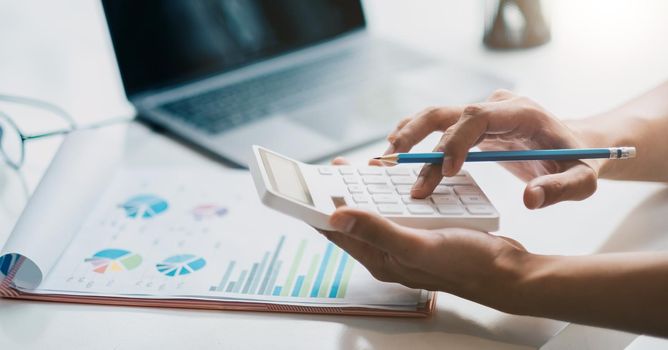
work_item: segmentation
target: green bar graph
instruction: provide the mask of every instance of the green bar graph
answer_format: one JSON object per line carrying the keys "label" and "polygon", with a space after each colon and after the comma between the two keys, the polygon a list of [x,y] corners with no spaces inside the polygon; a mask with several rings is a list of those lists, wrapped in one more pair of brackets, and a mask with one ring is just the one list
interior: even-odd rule
{"label": "green bar graph", "polygon": [[318,293],[318,297],[324,298],[328,296],[330,291],[329,291],[332,281],[334,275],[334,271],[336,266],[336,263],[341,252],[341,249],[335,248],[332,253],[328,262],[327,263],[327,268],[323,280],[321,287]]}
{"label": "green bar graph", "polygon": [[278,274],[282,265],[282,260],[281,262],[280,260],[276,262],[275,268],[274,268],[270,277],[267,285],[263,293],[260,294],[271,295],[271,291],[275,290],[274,289],[274,285],[275,285]]}
{"label": "green bar graph", "polygon": [[248,272],[247,270],[243,270],[241,273],[238,281],[232,290],[233,293],[239,293],[241,290],[241,288],[244,283],[247,276]]}
{"label": "green bar graph", "polygon": [[250,274],[242,290],[242,293],[247,294],[248,294],[249,291],[252,283],[257,273],[257,269],[259,268],[259,263],[254,263],[252,266]]}
{"label": "green bar graph", "polygon": [[221,281],[217,287],[211,287],[216,291],[223,291],[231,275],[235,265],[235,261],[230,261],[223,277]]}
{"label": "green bar graph", "polygon": [[267,286],[271,277],[278,272],[279,267],[276,266],[278,257],[280,253],[285,240],[285,236],[281,236],[277,245],[272,255],[271,262],[270,262],[264,277],[260,285],[259,292],[258,290],[257,294],[268,294],[266,292]]}
{"label": "green bar graph", "polygon": [[269,258],[269,252],[266,252],[254,278],[251,284],[250,288],[248,292],[250,294],[256,294],[257,290],[259,284],[263,274]]}
{"label": "green bar graph", "polygon": [[352,258],[348,258],[346,262],[346,266],[345,266],[340,285],[337,293],[336,298],[344,298],[349,284],[350,277],[351,277],[354,264],[354,260]]}
{"label": "green bar graph", "polygon": [[[210,292],[233,293],[279,297],[324,298],[345,298],[353,271],[354,260],[340,249],[331,243],[324,245],[313,243],[307,239],[302,239],[291,244],[288,236],[281,235],[274,248],[267,251],[258,251],[256,256],[257,260],[245,258],[243,264],[238,260],[230,260],[217,284],[213,284],[208,288]],[[310,244],[315,244],[316,248],[309,249]],[[231,281],[233,275],[238,279]],[[283,284],[279,284],[279,277]]]}
{"label": "green bar graph", "polygon": [[320,260],[320,256],[321,255],[317,254],[313,256],[306,278],[301,288],[301,290],[299,294],[300,297],[306,297],[314,278],[318,266],[317,262]]}
{"label": "green bar graph", "polygon": [[288,296],[290,291],[292,290],[292,287],[296,274],[298,268],[304,253],[304,250],[306,246],[306,240],[302,240],[295,255],[288,274],[282,289],[281,296]]}

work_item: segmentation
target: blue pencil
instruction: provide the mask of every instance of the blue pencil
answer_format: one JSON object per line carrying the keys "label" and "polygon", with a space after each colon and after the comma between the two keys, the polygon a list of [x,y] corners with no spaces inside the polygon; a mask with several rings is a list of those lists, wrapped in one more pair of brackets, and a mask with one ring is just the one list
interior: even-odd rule
{"label": "blue pencil", "polygon": [[[530,150],[506,151],[491,151],[469,152],[466,161],[471,162],[494,161],[517,161],[540,160],[568,160],[591,159],[622,159],[635,158],[636,154],[636,147],[611,147],[609,148],[560,149]],[[397,164],[404,163],[442,163],[445,154],[441,152],[431,152],[429,153],[399,153],[373,158],[385,162]]]}

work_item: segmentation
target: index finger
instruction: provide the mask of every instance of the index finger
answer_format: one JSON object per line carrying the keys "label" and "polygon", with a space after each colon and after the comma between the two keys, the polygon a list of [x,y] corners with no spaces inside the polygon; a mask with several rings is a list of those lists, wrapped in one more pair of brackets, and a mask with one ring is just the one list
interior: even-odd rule
{"label": "index finger", "polygon": [[386,153],[397,153],[408,152],[414,146],[434,131],[444,130],[457,122],[462,112],[463,108],[459,107],[442,107],[440,108],[427,108],[413,118],[402,120],[395,131],[394,131],[386,138],[390,143],[390,147]]}
{"label": "index finger", "polygon": [[486,134],[504,134],[516,130],[522,121],[526,119],[526,113],[522,113],[522,106],[518,106],[518,102],[514,99],[510,99],[496,102],[487,102],[467,106],[463,111],[461,116],[444,142],[444,150],[445,156],[442,167],[442,174],[445,176],[453,176],[459,172],[468,154],[469,150],[483,139]]}

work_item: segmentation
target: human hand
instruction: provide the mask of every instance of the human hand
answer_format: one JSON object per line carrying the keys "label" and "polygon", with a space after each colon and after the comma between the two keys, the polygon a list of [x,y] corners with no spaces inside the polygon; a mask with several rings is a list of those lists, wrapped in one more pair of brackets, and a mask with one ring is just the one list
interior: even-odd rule
{"label": "human hand", "polygon": [[[444,176],[453,176],[461,169],[469,149],[477,145],[482,150],[491,151],[569,148],[577,148],[586,147],[582,139],[575,130],[570,128],[533,101],[504,90],[498,90],[486,102],[462,107],[429,108],[414,117],[403,119],[388,137],[390,144],[386,154],[408,152],[412,147],[434,131],[445,131],[434,150],[447,154],[442,164],[425,164],[410,194],[417,198],[423,198],[429,195]],[[527,183],[524,193],[524,203],[528,209],[542,208],[561,201],[586,199],[596,191],[598,174],[602,161],[596,160],[574,160],[572,161],[540,161],[502,162],[502,166]]]}
{"label": "human hand", "polygon": [[412,229],[398,225],[374,213],[347,207],[340,207],[330,216],[330,225],[339,232],[321,231],[328,239],[346,251],[367,268],[370,273],[380,281],[400,283],[408,287],[447,292],[501,309],[512,308],[509,299],[505,297],[520,279],[522,270],[528,266],[522,258],[529,255],[519,243],[509,238],[478,231],[456,228],[433,230]]}

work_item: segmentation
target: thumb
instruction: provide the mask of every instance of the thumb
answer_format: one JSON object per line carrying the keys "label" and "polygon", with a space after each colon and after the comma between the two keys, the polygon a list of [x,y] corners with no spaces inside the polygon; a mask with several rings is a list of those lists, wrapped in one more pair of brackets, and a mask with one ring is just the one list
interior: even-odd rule
{"label": "thumb", "polygon": [[340,232],[347,234],[386,252],[401,256],[405,255],[410,257],[410,252],[421,251],[421,240],[422,236],[419,231],[400,226],[378,215],[367,211],[345,207],[340,207],[330,217],[330,225]]}
{"label": "thumb", "polygon": [[597,187],[597,175],[595,171],[585,163],[579,163],[563,172],[538,177],[529,182],[524,193],[524,203],[527,208],[532,209],[543,208],[562,201],[582,200],[587,198],[595,192]]}

